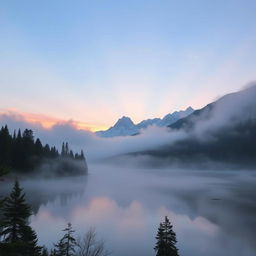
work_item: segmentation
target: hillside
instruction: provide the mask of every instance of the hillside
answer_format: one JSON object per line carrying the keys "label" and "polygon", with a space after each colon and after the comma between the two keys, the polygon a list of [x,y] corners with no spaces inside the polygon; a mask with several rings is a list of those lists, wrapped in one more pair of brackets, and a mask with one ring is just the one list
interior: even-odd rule
{"label": "hillside", "polygon": [[172,143],[167,143],[163,147],[135,153],[137,155],[145,155],[167,160],[169,164],[178,164],[183,166],[190,165],[200,166],[200,165],[217,163],[224,164],[231,164],[237,166],[256,167],[256,85],[238,92],[226,95],[218,100],[209,104],[203,108],[195,111],[187,117],[179,120],[175,123],[169,126],[171,132],[174,136],[177,131],[185,133],[184,139],[177,140]]}

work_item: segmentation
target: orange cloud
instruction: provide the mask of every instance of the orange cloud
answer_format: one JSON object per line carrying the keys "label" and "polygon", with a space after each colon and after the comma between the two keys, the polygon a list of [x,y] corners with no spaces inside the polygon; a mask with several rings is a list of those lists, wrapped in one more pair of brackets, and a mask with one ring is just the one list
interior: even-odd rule
{"label": "orange cloud", "polygon": [[13,116],[17,119],[23,120],[23,121],[34,124],[38,124],[42,126],[47,129],[51,129],[54,125],[68,123],[73,126],[77,129],[93,131],[92,132],[99,130],[103,130],[107,128],[104,126],[88,123],[82,121],[72,120],[64,120],[59,118],[53,117],[43,114],[39,114],[24,112],[20,112],[15,109],[6,109],[4,110],[0,110],[0,115],[9,115]]}

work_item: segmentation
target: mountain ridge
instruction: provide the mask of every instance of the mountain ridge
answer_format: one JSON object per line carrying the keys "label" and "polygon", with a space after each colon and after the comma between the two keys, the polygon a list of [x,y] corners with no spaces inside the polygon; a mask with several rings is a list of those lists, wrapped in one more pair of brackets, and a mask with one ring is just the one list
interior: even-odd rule
{"label": "mountain ridge", "polygon": [[108,129],[103,131],[97,131],[96,134],[101,137],[106,137],[127,136],[131,136],[139,133],[141,129],[145,129],[150,126],[155,125],[159,127],[164,127],[172,124],[181,118],[185,117],[192,113],[193,113],[194,109],[193,108],[189,106],[187,109],[173,112],[166,115],[161,119],[161,118],[146,119],[136,124],[134,123],[130,117],[124,116],[118,119],[116,123]]}
{"label": "mountain ridge", "polygon": [[155,159],[157,163],[165,161],[170,165],[171,164],[184,167],[189,166],[213,168],[218,167],[227,167],[231,166],[241,168],[255,168],[256,164],[256,84],[243,90],[225,95],[219,99],[194,112],[188,116],[179,120],[173,124],[168,126],[174,137],[177,131],[183,132],[185,136],[181,139],[177,139],[173,143],[170,141],[158,148],[153,148],[149,150],[131,153],[130,155],[143,156],[148,156],[148,159]]}

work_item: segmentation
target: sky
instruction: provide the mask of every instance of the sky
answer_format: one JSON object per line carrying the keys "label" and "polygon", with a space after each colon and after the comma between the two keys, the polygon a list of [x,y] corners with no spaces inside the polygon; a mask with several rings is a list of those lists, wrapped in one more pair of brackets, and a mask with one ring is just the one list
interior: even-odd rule
{"label": "sky", "polygon": [[217,0],[213,1],[197,0],[181,0],[177,1],[165,0],[131,0],[127,1],[113,0],[77,0],[73,1],[61,0],[46,0],[42,1],[26,0],[1,0],[0,13],[0,113],[18,113],[30,122],[40,122],[46,127],[65,120],[75,122],[79,128],[87,128],[93,131],[107,128],[123,115],[131,117],[135,123],[147,118],[162,117],[168,113],[189,107],[199,108],[227,93],[239,90],[249,82],[256,80],[256,0]]}

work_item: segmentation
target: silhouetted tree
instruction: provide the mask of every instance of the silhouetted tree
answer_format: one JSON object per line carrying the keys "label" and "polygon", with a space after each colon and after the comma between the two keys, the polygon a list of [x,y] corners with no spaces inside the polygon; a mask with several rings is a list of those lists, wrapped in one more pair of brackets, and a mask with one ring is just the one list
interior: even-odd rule
{"label": "silhouetted tree", "polygon": [[[62,161],[57,162],[57,164],[67,162],[60,167],[68,174],[70,170],[75,169],[74,164],[70,161],[65,161],[69,159],[81,160],[77,153],[75,158],[73,151],[69,149],[68,143],[66,142],[62,144],[61,157],[55,146],[51,147],[47,144],[43,146],[41,142],[38,138],[34,141],[33,131],[26,128],[22,134],[20,129],[11,136],[8,128],[6,124],[5,126],[0,129],[0,166],[7,166],[11,167],[13,171],[20,173],[26,174],[35,170],[43,163],[47,162],[51,168],[51,163],[56,163],[56,162],[46,160],[53,159],[57,159]],[[87,168],[85,162],[85,170]],[[56,168],[56,166],[52,168]]]}
{"label": "silhouetted tree", "polygon": [[49,256],[49,255],[48,251],[46,247],[43,247],[42,249],[41,256]]}
{"label": "silhouetted tree", "polygon": [[65,156],[68,156],[69,154],[69,147],[67,141],[65,144]]}
{"label": "silhouetted tree", "polygon": [[0,133],[0,165],[5,166],[11,166],[12,158],[12,138],[9,132],[7,125],[6,126],[1,128]]}
{"label": "silhouetted tree", "polygon": [[62,145],[61,154],[62,157],[65,156],[65,145],[63,141]]}
{"label": "silhouetted tree", "polygon": [[85,160],[84,153],[82,149],[81,151],[80,158],[81,160]]}
{"label": "silhouetted tree", "polygon": [[172,229],[173,227],[170,222],[167,216],[166,216],[164,222],[160,223],[158,230],[158,232],[156,238],[157,240],[155,248],[154,248],[156,252],[156,256],[178,256],[178,250],[176,247],[177,240],[176,239],[176,235],[174,231]]}
{"label": "silhouetted tree", "polygon": [[37,237],[35,232],[31,228],[28,224],[28,219],[31,215],[31,211],[30,206],[26,204],[25,199],[25,195],[19,185],[18,181],[15,181],[14,187],[9,197],[5,200],[2,211],[3,211],[3,220],[1,224],[1,230],[0,235],[2,239],[0,246],[0,255],[6,255],[36,256],[40,255],[41,248],[37,246]]}
{"label": "silhouetted tree", "polygon": [[39,138],[37,138],[35,143],[35,147],[34,150],[36,155],[38,156],[42,155],[43,149],[43,148],[42,144]]}
{"label": "silhouetted tree", "polygon": [[73,236],[74,231],[75,232],[72,228],[71,224],[69,222],[68,225],[63,231],[66,233],[64,235],[57,244],[53,245],[55,246],[54,250],[53,255],[60,256],[74,256],[75,254],[76,240]]}
{"label": "silhouetted tree", "polygon": [[71,149],[69,154],[70,158],[74,159],[74,155],[72,150]]}

